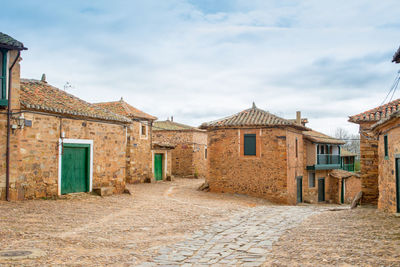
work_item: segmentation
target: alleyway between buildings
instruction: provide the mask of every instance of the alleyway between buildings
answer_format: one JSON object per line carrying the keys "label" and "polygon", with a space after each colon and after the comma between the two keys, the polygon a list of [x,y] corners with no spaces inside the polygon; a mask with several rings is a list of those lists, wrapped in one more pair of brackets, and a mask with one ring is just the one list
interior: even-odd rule
{"label": "alleyway between buildings", "polygon": [[[280,266],[286,264],[292,266],[297,262],[310,265],[348,263],[355,265],[371,264],[398,265],[400,256],[400,219],[377,211],[373,209],[337,210],[338,206],[324,205],[278,206],[263,200],[246,196],[200,192],[195,190],[203,180],[177,179],[172,182],[161,182],[154,184],[139,184],[129,186],[133,194],[115,195],[103,198],[86,194],[71,195],[64,199],[0,203],[0,265],[24,265],[35,266],[63,264],[76,266],[81,265],[98,266],[102,265],[123,266],[192,265],[228,265],[259,266],[263,264]],[[16,259],[1,252],[6,250],[31,251],[30,256]]]}

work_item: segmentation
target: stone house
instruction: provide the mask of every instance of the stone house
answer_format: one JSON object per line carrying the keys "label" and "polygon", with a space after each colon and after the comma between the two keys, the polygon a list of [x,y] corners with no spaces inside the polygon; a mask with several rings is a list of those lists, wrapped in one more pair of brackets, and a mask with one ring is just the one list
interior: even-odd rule
{"label": "stone house", "polygon": [[117,193],[123,192],[125,187],[126,129],[130,122],[128,118],[113,113],[93,105],[48,84],[43,75],[42,80],[20,79],[20,51],[25,49],[24,45],[7,35],[0,33],[0,57],[2,73],[0,77],[1,93],[0,131],[2,131],[0,139],[0,158],[1,162],[0,177],[0,199],[19,200],[46,197],[51,197],[66,193],[91,191],[97,188],[106,189],[110,192]]}
{"label": "stone house", "polygon": [[400,99],[397,99],[388,103],[364,112],[349,117],[349,122],[359,124],[360,142],[360,157],[361,179],[361,189],[363,192],[362,203],[365,204],[377,205],[379,197],[378,177],[379,170],[378,139],[371,130],[372,126],[382,119],[388,118],[392,114],[400,109]]}
{"label": "stone house", "polygon": [[198,128],[175,122],[172,120],[160,121],[154,122],[153,133],[153,138],[154,142],[157,142],[173,144],[175,147],[171,153],[172,159],[172,175],[183,177],[205,177],[207,169],[207,132]]}
{"label": "stone house", "polygon": [[304,187],[303,191],[304,195],[303,197],[304,201],[309,203],[326,202],[324,201],[338,203],[340,199],[336,196],[338,191],[339,193],[341,184],[338,184],[338,179],[330,175],[333,170],[341,169],[341,145],[345,144],[345,142],[316,131],[311,130],[303,132],[304,138],[303,145],[304,143],[304,169],[307,170],[307,178],[303,182]]}
{"label": "stone house", "polygon": [[127,149],[126,168],[127,174],[126,183],[137,183],[147,181],[155,180],[152,161],[153,161],[152,154],[152,130],[153,121],[157,119],[156,117],[148,114],[130,105],[121,98],[119,101],[96,103],[95,105],[119,115],[130,118],[131,122],[127,129]]}
{"label": "stone house", "polygon": [[344,149],[341,149],[340,153],[341,159],[341,169],[348,171],[353,172],[355,171],[355,167],[356,157],[359,155],[356,153],[354,153]]}
{"label": "stone house", "polygon": [[400,118],[400,111],[392,113],[389,117],[381,120],[372,126],[372,130],[377,137],[378,141],[378,185],[379,191],[378,208],[390,212],[400,212],[400,130],[399,126]]}
{"label": "stone house", "polygon": [[267,199],[276,203],[295,204],[302,201],[302,178],[305,174],[304,165],[304,156],[303,131],[308,129],[300,123],[294,123],[257,108],[253,102],[253,107],[228,117],[203,124],[199,127],[208,131],[208,157],[207,161],[208,171],[206,179],[212,192],[224,192],[246,194]]}

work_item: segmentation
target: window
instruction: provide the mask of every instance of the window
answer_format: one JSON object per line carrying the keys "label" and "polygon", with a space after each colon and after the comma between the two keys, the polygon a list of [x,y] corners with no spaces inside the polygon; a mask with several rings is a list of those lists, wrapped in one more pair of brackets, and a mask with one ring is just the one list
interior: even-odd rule
{"label": "window", "polygon": [[0,49],[0,106],[3,105],[7,105],[7,99],[6,101],[7,91],[7,50]]}
{"label": "window", "polygon": [[315,173],[313,172],[309,172],[309,188],[314,188],[315,186]]}
{"label": "window", "polygon": [[387,159],[389,155],[388,152],[388,136],[386,135],[384,135],[384,154],[386,159]]}
{"label": "window", "polygon": [[244,155],[253,156],[257,155],[256,154],[256,134],[244,134]]}
{"label": "window", "polygon": [[298,139],[296,138],[295,146],[296,158],[298,158]]}
{"label": "window", "polygon": [[146,127],[147,126],[142,124],[141,127],[141,134],[142,136],[146,136],[147,134]]}
{"label": "window", "polygon": [[208,151],[207,150],[207,146],[205,146],[204,155],[205,159],[207,159],[207,155]]}

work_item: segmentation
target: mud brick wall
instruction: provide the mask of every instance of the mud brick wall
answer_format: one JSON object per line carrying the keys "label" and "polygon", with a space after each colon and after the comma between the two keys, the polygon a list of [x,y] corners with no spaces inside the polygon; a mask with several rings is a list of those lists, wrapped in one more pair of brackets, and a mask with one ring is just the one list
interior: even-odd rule
{"label": "mud brick wall", "polygon": [[[383,133],[379,135],[379,147],[378,151],[379,157],[379,195],[378,208],[385,211],[396,213],[396,168],[395,164],[396,156],[399,156],[400,152],[400,128],[394,126],[399,125],[400,119],[394,119],[391,123],[384,126],[380,131]],[[384,135],[387,134],[388,140],[388,156],[389,157],[385,158],[384,149]]]}
{"label": "mud brick wall", "polygon": [[153,142],[166,143],[177,145],[171,152],[172,162],[172,175],[186,177],[192,177],[196,175],[202,177],[206,175],[207,166],[205,156],[204,158],[205,149],[207,142],[207,133],[203,132],[188,130],[175,131],[167,130],[153,130]]}
{"label": "mud brick wall", "polygon": [[147,127],[147,135],[145,136],[141,135],[141,122],[133,121],[127,131],[128,135],[127,152],[127,183],[138,183],[143,182],[147,179],[153,179],[152,169],[151,138],[151,126]]}
{"label": "mud brick wall", "polygon": [[[377,205],[379,196],[378,181],[378,141],[369,139],[362,134],[360,134],[360,155],[361,177],[361,188],[363,192],[362,204],[368,204]],[[371,126],[374,122],[364,122],[360,124],[360,131],[364,131]]]}
{"label": "mud brick wall", "polygon": [[[273,128],[267,128],[263,129],[219,129],[215,130],[211,129],[208,132],[208,173],[207,178],[211,191],[216,192],[224,192],[246,194],[258,197],[262,197],[274,202],[280,203],[295,204],[296,195],[295,192],[295,176],[296,172],[301,176],[303,163],[301,162],[302,156],[297,161],[291,157],[295,156],[293,152],[293,140],[297,135],[300,140],[303,137],[299,134],[289,134],[285,129]],[[257,149],[257,156],[243,156],[243,135],[246,133],[255,133],[257,137],[256,141]],[[298,147],[302,151],[301,146]]]}
{"label": "mud brick wall", "polygon": [[[88,139],[93,140],[93,188],[106,186],[110,186],[114,188],[114,193],[122,193],[125,187],[126,149],[126,138],[124,126],[113,124],[70,119],[62,119],[52,116],[29,113],[24,113],[25,118],[32,121],[32,127],[26,127],[16,130],[12,136],[12,146],[10,180],[10,195],[13,200],[20,199],[18,200],[57,196],[58,192],[58,170],[59,158],[58,154],[60,131],[60,123],[63,131],[66,139]],[[5,175],[2,175],[0,181],[1,187],[1,198],[4,199],[5,195]]]}

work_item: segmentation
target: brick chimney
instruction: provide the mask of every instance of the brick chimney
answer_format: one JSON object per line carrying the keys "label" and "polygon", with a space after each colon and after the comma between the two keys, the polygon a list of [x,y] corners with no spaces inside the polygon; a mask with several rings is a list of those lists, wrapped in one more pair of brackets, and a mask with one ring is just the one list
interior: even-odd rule
{"label": "brick chimney", "polygon": [[296,124],[301,125],[302,125],[301,118],[301,111],[296,111]]}

